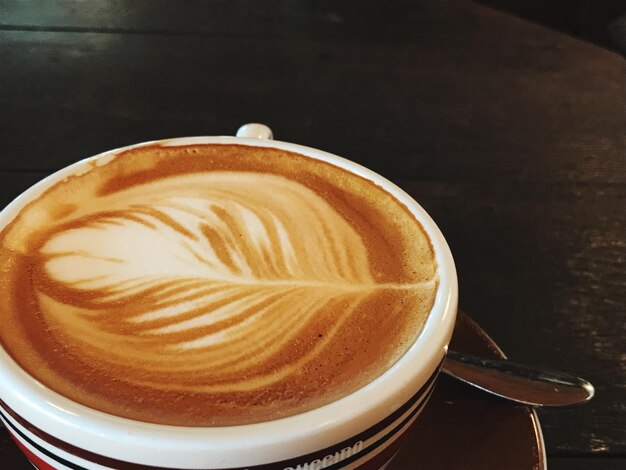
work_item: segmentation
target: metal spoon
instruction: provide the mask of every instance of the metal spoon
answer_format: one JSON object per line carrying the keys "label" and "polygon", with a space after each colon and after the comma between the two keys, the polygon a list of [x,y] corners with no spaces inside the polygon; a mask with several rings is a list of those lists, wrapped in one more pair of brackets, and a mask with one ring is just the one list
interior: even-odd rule
{"label": "metal spoon", "polygon": [[554,407],[565,406],[587,402],[594,396],[594,388],[591,383],[581,378],[568,374],[547,369],[532,367],[514,363],[507,360],[487,359],[449,350],[442,368],[443,372],[464,382],[497,396],[522,404],[539,407]]}

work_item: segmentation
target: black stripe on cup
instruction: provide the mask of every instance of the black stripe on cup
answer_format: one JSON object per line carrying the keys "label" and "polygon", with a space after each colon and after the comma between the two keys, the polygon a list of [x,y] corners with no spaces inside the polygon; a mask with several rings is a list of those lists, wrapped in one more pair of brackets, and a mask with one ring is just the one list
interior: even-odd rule
{"label": "black stripe on cup", "polygon": [[[369,455],[375,450],[394,438],[399,437],[398,432],[404,427],[415,417],[422,411],[423,407],[430,397],[434,389],[434,385],[426,394],[420,404],[391,431],[387,434],[379,439],[375,442],[366,447],[367,453],[363,454],[357,453],[347,458],[329,466],[323,467],[325,469],[332,470],[339,469],[364,457]],[[258,467],[250,467],[249,470],[255,469]],[[302,468],[302,462],[299,467]]]}
{"label": "black stripe on cup", "polygon": [[[364,431],[335,445],[314,452],[278,462],[253,466],[230,468],[221,470],[282,470],[292,468],[303,468],[304,464],[329,455],[333,455],[359,442],[365,442],[390,426],[414,406],[416,407],[397,425],[383,436],[363,449],[352,454],[339,462],[328,465],[322,468],[332,470],[340,468],[364,457],[391,439],[414,417],[422,410],[421,403],[427,401],[434,389],[434,382],[440,369],[441,363],[422,388],[398,409],[381,421]],[[57,438],[36,427],[16,413],[0,399],[0,415],[11,430],[17,434],[21,439],[43,454],[63,465],[74,470],[86,470],[86,469],[55,454],[48,449],[36,443],[12,423],[8,416],[12,418],[24,428],[51,446],[58,448],[81,459],[89,461],[99,465],[120,470],[168,470],[167,468],[128,462],[101,455],[75,446]],[[182,467],[170,467],[169,470],[178,470]],[[208,470],[199,468],[192,470]]]}
{"label": "black stripe on cup", "polygon": [[10,430],[12,432],[18,436],[24,441],[41,453],[52,459],[55,463],[59,463],[74,470],[89,470],[84,467],[75,464],[62,458],[40,445],[35,442],[27,436],[10,421],[5,414],[0,411],[0,416],[5,424]]}

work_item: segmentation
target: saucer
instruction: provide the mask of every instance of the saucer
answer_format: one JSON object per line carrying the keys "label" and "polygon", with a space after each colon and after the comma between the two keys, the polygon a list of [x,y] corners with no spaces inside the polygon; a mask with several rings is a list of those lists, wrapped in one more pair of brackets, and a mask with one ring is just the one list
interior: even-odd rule
{"label": "saucer", "polygon": [[[401,449],[385,470],[437,469],[466,470],[503,469],[512,470],[546,470],[545,450],[540,425],[536,414],[532,408],[512,404],[487,394],[442,374],[429,402],[408,434]],[[460,311],[450,348],[487,357],[505,357],[502,352],[491,338],[472,320]],[[32,470],[32,466],[19,450],[0,423],[0,460],[3,468],[14,470]]]}
{"label": "saucer", "polygon": [[[540,425],[535,411],[530,407],[513,404],[478,390],[457,380],[442,374],[439,379],[432,397],[406,438],[405,443],[386,470],[434,469],[469,470],[501,469],[514,470],[546,470],[545,448]],[[450,348],[460,351],[493,358],[505,358],[504,354],[490,337],[467,315],[460,310]]]}

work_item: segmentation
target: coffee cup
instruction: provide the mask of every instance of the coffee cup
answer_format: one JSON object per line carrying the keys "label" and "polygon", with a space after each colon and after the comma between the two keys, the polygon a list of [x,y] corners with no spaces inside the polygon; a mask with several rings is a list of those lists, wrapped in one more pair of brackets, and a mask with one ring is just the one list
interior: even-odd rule
{"label": "coffee cup", "polygon": [[[31,255],[3,264],[4,277],[15,280],[2,287],[8,295],[0,313],[8,318],[29,313],[18,305],[38,303],[50,323],[0,321],[0,418],[27,458],[39,469],[303,469],[341,468],[382,469],[390,462],[431,395],[454,328],[458,294],[454,261],[443,236],[428,214],[407,194],[383,177],[349,160],[313,148],[272,140],[271,130],[260,124],[243,125],[235,137],[197,137],[162,140],[125,147],[82,160],[51,175],[24,192],[0,213],[5,254],[33,248],[45,258],[39,265]],[[344,264],[331,273],[314,268],[304,277],[310,290],[290,304],[291,291],[279,291],[269,300],[263,291],[246,305],[237,293],[232,316],[255,307],[244,322],[227,318],[207,320],[198,333],[198,319],[207,317],[203,310],[172,312],[173,299],[203,299],[204,307],[215,304],[215,287],[205,288],[186,276],[181,290],[161,281],[163,272],[174,265],[158,261],[164,233],[151,237],[156,225],[166,226],[167,237],[183,233],[179,246],[192,247],[183,254],[173,251],[177,269],[187,269],[190,253],[207,266],[231,265],[231,272],[253,272],[232,249],[218,253],[217,246],[238,231],[224,207],[232,208],[256,230],[254,246],[263,254],[260,239],[281,250],[285,262],[264,258],[259,267],[277,287],[285,284],[276,272],[306,272],[292,248],[300,246],[310,259]],[[108,171],[121,155],[142,155],[152,151],[164,169],[172,167],[163,153],[178,152],[176,165],[209,147],[220,155],[228,148],[229,160],[217,178],[199,181],[188,176],[197,170],[178,169],[155,187],[141,179],[154,168],[150,160],[132,174],[114,175],[123,187],[100,186],[97,197],[107,197],[95,219],[83,209],[89,199],[81,193],[92,174]],[[398,243],[415,244],[427,257],[397,271],[408,272],[406,284],[370,265],[363,274],[353,266],[370,263],[391,263],[407,249],[387,246],[394,236],[365,235],[365,243],[358,242],[359,227],[378,226],[382,205],[365,217],[350,212],[357,194],[363,200],[394,205],[397,215],[388,218],[393,225],[404,218],[412,223]],[[181,198],[169,197],[168,212],[134,204],[132,215],[120,212],[132,191],[162,196],[187,185],[211,196],[210,206],[180,208]],[[162,349],[161,341],[172,341],[171,357],[155,360],[149,355],[123,359],[137,344],[127,339],[138,327],[140,317],[150,328],[141,323],[141,340]],[[120,323],[102,325],[104,344],[91,341],[98,315],[115,318],[132,299],[142,308]],[[247,339],[244,353],[235,341],[236,364],[211,349],[223,339],[225,329]],[[176,210],[182,221],[207,215],[228,234],[219,234],[201,224],[202,240],[182,226],[171,213]],[[142,263],[131,266],[152,269],[149,281],[133,284],[114,267],[140,258]],[[237,158],[245,159],[254,148],[253,164],[262,166],[263,178],[244,180]],[[309,186],[332,202],[325,177],[344,192],[338,200],[339,215],[332,213],[331,206],[300,185]],[[46,240],[23,241],[52,219],[63,221]],[[413,328],[417,332],[397,340],[397,358],[392,354],[371,372],[368,364],[380,362],[386,345]],[[348,279],[359,285],[357,301],[352,286],[328,302],[323,295]],[[194,380],[204,380],[205,368],[220,374],[220,380],[196,392]],[[179,383],[168,366],[183,363],[194,372]],[[201,401],[221,393],[225,383],[234,390],[226,404]],[[404,324],[402,311],[422,308],[425,314]],[[89,363],[71,354],[102,355],[106,350],[107,358]],[[214,242],[210,260],[193,244]],[[261,335],[261,319],[273,318],[274,331]],[[267,304],[281,302],[281,316],[270,317]],[[291,162],[276,170],[271,160],[274,154]],[[315,217],[299,216],[315,200]],[[363,331],[356,332],[372,314],[381,315]],[[64,243],[77,242],[80,248],[69,255]],[[156,291],[161,297],[151,303],[151,310],[144,310],[146,298],[152,299]],[[160,391],[146,399],[138,391],[154,388]],[[118,382],[131,383],[133,393],[120,391]],[[22,271],[14,266],[29,261],[35,266]],[[109,370],[137,373],[109,377]],[[122,232],[128,222],[139,232]],[[188,359],[216,367],[195,367]],[[384,338],[378,347],[371,346],[372,338]],[[414,270],[427,263],[425,276]],[[142,376],[143,363],[153,368]],[[38,292],[24,301],[25,291]],[[292,175],[296,183],[285,181],[284,175]],[[157,341],[155,331],[168,335]],[[240,256],[251,265],[251,254]],[[302,165],[312,165],[312,177]],[[352,317],[339,321],[347,310]],[[42,333],[41,340],[27,340]],[[67,297],[78,292],[84,297]]]}

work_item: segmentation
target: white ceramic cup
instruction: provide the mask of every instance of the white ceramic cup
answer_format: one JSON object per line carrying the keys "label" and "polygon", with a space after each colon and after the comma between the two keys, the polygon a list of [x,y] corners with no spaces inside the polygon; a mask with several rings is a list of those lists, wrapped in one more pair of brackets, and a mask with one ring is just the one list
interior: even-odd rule
{"label": "white ceramic cup", "polygon": [[312,148],[272,140],[271,129],[259,124],[248,124],[239,129],[236,137],[202,137],[180,138],[140,144],[111,151],[80,161],[49,176],[23,193],[0,213],[0,229],[6,226],[24,206],[52,185],[70,175],[87,171],[95,161],[102,164],[121,151],[154,143],[170,146],[197,144],[235,144],[278,148],[327,162],[373,181],[406,206],[423,226],[431,240],[436,257],[440,282],[434,305],[421,334],[401,359],[377,379],[346,397],[316,409],[283,419],[247,425],[203,428],[159,425],[125,419],[100,412],[74,402],[49,389],[28,375],[0,347],[0,417],[28,458],[40,469],[101,469],[105,468],[141,470],[162,468],[179,469],[248,469],[309,470],[346,468],[383,469],[396,453],[403,436],[422,410],[432,391],[454,327],[458,293],[454,262],[444,237],[424,209],[402,190],[379,175],[349,160]]}

